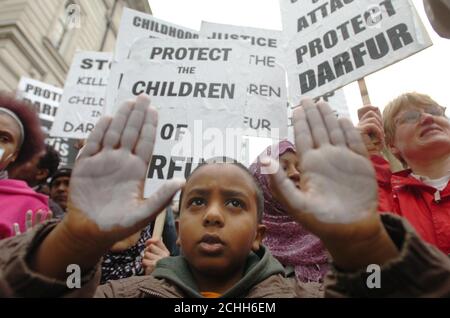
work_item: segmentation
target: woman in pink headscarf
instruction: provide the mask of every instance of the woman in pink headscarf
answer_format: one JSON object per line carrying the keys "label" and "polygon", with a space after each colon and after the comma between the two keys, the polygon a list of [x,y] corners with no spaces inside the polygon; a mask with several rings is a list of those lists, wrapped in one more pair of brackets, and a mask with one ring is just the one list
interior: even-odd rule
{"label": "woman in pink headscarf", "polygon": [[328,269],[328,254],[319,238],[308,232],[291,217],[285,212],[285,208],[272,196],[272,192],[269,184],[268,175],[261,172],[261,164],[259,158],[268,156],[275,159],[279,159],[280,165],[285,171],[290,179],[300,188],[300,179],[299,162],[293,144],[286,140],[282,140],[278,145],[268,147],[249,168],[254,177],[259,183],[264,195],[264,208],[263,223],[267,226],[266,237],[263,242],[269,249],[274,256],[286,267],[293,267],[298,281],[303,282],[321,282]]}

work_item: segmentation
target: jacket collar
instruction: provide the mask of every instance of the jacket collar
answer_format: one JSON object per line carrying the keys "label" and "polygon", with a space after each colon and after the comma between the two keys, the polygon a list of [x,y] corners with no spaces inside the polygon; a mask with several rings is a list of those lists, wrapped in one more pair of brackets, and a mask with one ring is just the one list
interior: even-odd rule
{"label": "jacket collar", "polygon": [[[199,298],[203,297],[199,292],[188,265],[183,256],[165,258],[158,262],[155,270],[152,275],[155,279],[143,281],[139,289],[149,295],[156,297],[186,297]],[[263,245],[257,253],[251,252],[248,257],[244,275],[241,280],[223,295],[223,297],[240,297],[248,292],[252,287],[275,274],[285,274],[284,268],[270,253]],[[160,282],[155,285],[156,281]],[[170,284],[164,283],[165,281]]]}
{"label": "jacket collar", "polygon": [[[405,186],[410,187],[422,188],[422,189],[434,194],[437,190],[434,188],[411,176],[411,169],[407,169],[392,174],[391,179],[391,183],[394,189],[398,189]],[[450,182],[445,189],[441,191],[441,196],[445,196],[450,195]]]}

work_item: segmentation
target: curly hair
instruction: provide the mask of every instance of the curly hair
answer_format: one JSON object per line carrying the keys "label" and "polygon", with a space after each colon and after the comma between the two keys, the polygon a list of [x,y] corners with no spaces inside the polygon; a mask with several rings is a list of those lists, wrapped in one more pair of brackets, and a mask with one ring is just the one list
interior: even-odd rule
{"label": "curly hair", "polygon": [[54,175],[57,170],[60,163],[60,157],[57,151],[51,146],[47,144],[45,147],[46,151],[45,155],[41,158],[38,164],[38,168],[43,169],[47,169],[49,173],[47,178],[51,178]]}
{"label": "curly hair", "polygon": [[38,116],[32,105],[16,98],[11,94],[4,92],[0,92],[0,106],[13,112],[20,120],[24,128],[24,140],[15,162],[10,164],[10,166],[20,165],[30,160],[38,153],[44,150],[44,134],[43,134]]}

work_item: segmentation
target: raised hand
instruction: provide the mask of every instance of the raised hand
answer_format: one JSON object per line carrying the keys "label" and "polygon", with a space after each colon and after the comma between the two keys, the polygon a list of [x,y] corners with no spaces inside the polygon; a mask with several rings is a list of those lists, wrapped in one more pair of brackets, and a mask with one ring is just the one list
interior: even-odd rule
{"label": "raised hand", "polygon": [[[357,247],[374,248],[380,244],[386,248],[391,257],[396,250],[383,228],[377,210],[377,187],[374,170],[367,157],[367,151],[359,133],[348,119],[337,120],[329,105],[322,102],[315,105],[312,100],[304,100],[293,115],[296,147],[301,165],[302,175],[301,190],[297,189],[281,168],[271,175],[271,185],[277,199],[286,206],[289,213],[308,230],[320,237],[336,261],[345,268],[356,268],[368,261]],[[385,261],[384,253],[382,257],[375,256],[375,260]],[[276,164],[273,160],[265,161],[265,165]],[[352,251],[358,251],[359,255],[354,255]],[[360,264],[358,257],[364,258]]]}
{"label": "raised hand", "polygon": [[45,239],[31,261],[31,267],[42,274],[60,279],[66,277],[66,269],[69,264],[78,264],[83,271],[90,270],[115,243],[129,237],[149,224],[164,207],[169,204],[174,194],[180,189],[184,182],[179,180],[170,180],[147,199],[143,199],[143,186],[148,164],[152,155],[157,125],[157,111],[149,107],[150,102],[148,96],[140,95],[135,102],[125,102],[113,119],[105,117],[100,120],[90,135],[73,169],[69,190],[68,211],[64,218]]}
{"label": "raised hand", "polygon": [[[50,211],[38,210],[33,216],[33,214],[32,210],[28,210],[26,213],[25,230],[26,232],[30,231],[33,227],[37,225],[45,222],[53,217],[53,213]],[[13,232],[15,236],[22,234],[18,223],[14,223],[13,226]]]}
{"label": "raised hand", "polygon": [[365,106],[357,110],[358,114],[359,122],[357,127],[362,137],[364,144],[365,144],[369,154],[374,154],[379,155],[384,147],[384,130],[383,126],[382,117],[380,111],[377,107],[371,106]]}
{"label": "raised hand", "polygon": [[143,186],[148,164],[152,155],[155,140],[158,114],[150,105],[149,96],[141,95],[133,102],[125,102],[113,119],[105,117],[99,121],[90,135],[73,169],[69,190],[68,211],[64,218],[44,240],[31,261],[30,267],[43,275],[65,280],[67,265],[78,264],[83,272],[90,270],[115,243],[129,237],[149,224],[170,202],[173,196],[183,185],[184,181],[170,180],[149,198],[143,199]]}
{"label": "raised hand", "polygon": [[[129,236],[152,221],[156,216],[170,201],[173,195],[179,190],[183,183],[179,180],[170,180],[148,199],[143,199],[143,186],[147,168],[152,154],[155,140],[157,123],[157,111],[149,107],[150,101],[147,95],[140,95],[135,102],[127,102],[122,105],[112,120],[108,118],[102,118],[90,135],[72,173],[69,192],[69,206],[68,221],[73,221],[74,226],[80,225],[85,228],[88,224],[84,222],[85,216],[99,227],[98,235],[114,242]],[[82,223],[78,225],[74,216],[83,219]],[[76,230],[91,233],[88,229],[84,230],[82,228]]]}
{"label": "raised hand", "polygon": [[151,238],[145,242],[146,248],[145,248],[142,262],[145,269],[145,274],[150,275],[156,267],[156,263],[161,259],[170,256],[170,253],[163,242],[161,238]]}

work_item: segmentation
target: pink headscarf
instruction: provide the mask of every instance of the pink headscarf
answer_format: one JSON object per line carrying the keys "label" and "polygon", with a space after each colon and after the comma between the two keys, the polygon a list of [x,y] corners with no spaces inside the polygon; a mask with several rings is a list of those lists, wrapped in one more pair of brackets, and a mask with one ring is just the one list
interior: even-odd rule
{"label": "pink headscarf", "polygon": [[272,254],[285,266],[290,266],[294,267],[297,279],[302,282],[322,282],[323,278],[328,270],[328,254],[320,239],[307,231],[290,216],[286,212],[284,207],[272,196],[272,192],[269,185],[268,175],[261,173],[261,165],[259,159],[262,155],[268,156],[277,159],[285,153],[289,151],[296,153],[293,144],[286,140],[282,140],[277,146],[271,146],[267,148],[249,168],[250,171],[258,182],[263,192],[264,198],[264,208],[263,223],[267,228],[266,238],[263,240],[263,244],[268,247]]}

